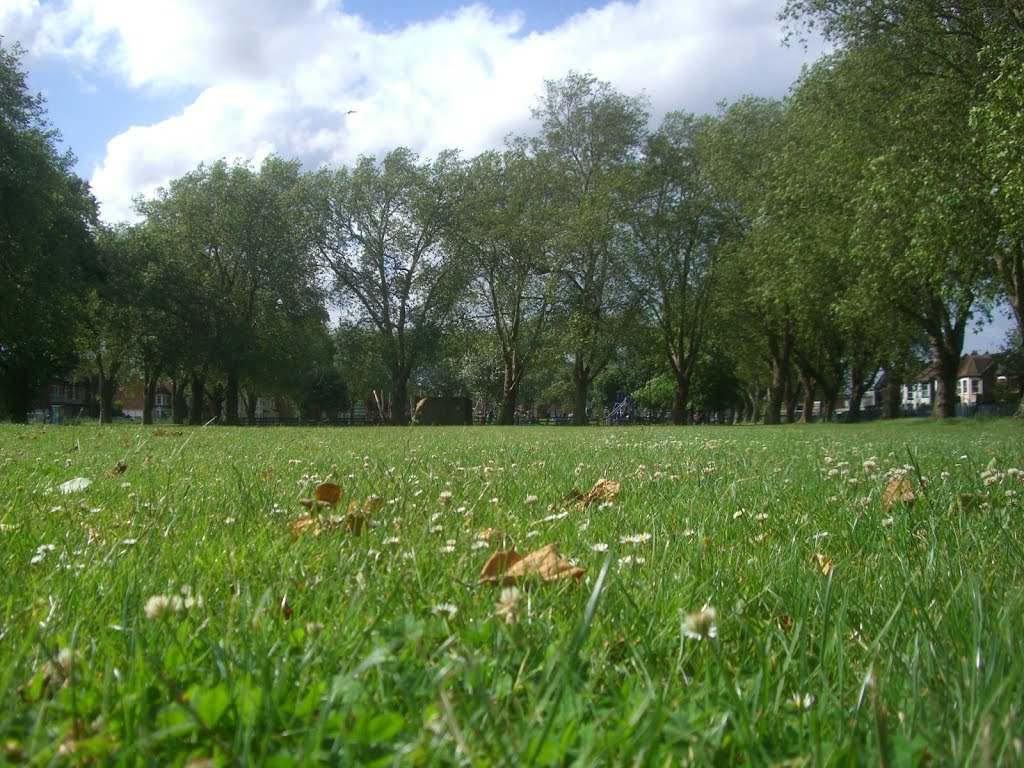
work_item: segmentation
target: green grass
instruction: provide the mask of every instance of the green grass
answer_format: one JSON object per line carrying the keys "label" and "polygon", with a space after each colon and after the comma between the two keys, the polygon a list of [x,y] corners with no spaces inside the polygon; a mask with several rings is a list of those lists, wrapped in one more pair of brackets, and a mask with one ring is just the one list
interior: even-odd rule
{"label": "green grass", "polygon": [[[1024,426],[998,421],[764,428],[203,429],[122,427],[0,427],[0,691],[0,763],[152,765],[341,765],[1018,764],[1024,757],[1024,527],[1022,521]],[[502,528],[524,554],[551,542],[588,570],[583,583],[524,584],[512,625],[494,614],[502,588],[477,582],[489,553],[475,537],[486,528]],[[378,495],[387,502],[361,537],[336,529],[293,538],[290,525],[306,511],[297,503],[326,478],[342,484],[344,505]],[[604,477],[622,482],[613,505],[573,510],[564,497]],[[717,611],[717,637],[694,641],[682,633],[686,616],[707,604]],[[897,471],[916,488],[917,503],[885,510],[881,494]],[[146,603],[161,594],[191,607],[148,619]],[[62,495],[57,487],[78,476],[93,480],[87,489]],[[644,544],[620,539],[649,533]],[[128,470],[105,477],[121,460]]]}

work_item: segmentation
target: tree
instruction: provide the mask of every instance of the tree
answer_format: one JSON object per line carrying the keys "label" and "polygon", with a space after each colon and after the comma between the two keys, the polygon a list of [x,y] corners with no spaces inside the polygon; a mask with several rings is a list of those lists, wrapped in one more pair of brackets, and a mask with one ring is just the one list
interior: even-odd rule
{"label": "tree", "polygon": [[615,318],[628,318],[626,307],[631,298],[625,279],[626,269],[618,244],[633,160],[639,155],[648,115],[644,99],[621,94],[590,75],[571,73],[561,81],[548,81],[532,115],[540,124],[540,133],[528,143],[534,155],[553,181],[554,218],[560,224],[552,245],[559,279],[559,319],[565,354],[571,362],[574,391],[574,425],[586,425],[589,388],[612,357],[616,332]]}
{"label": "tree", "polygon": [[[766,424],[777,424],[791,384],[795,327],[790,293],[779,289],[779,265],[772,238],[765,236],[771,213],[764,205],[773,179],[772,161],[778,152],[784,108],[781,102],[747,96],[724,108],[716,122],[709,127],[704,165],[715,191],[724,219],[722,270],[726,293],[731,299],[730,321],[748,347],[752,338],[760,339],[754,350],[769,367],[768,396],[763,418]],[[755,419],[760,406],[760,384],[750,392],[748,415]],[[747,380],[758,381],[761,375],[751,370]]]}
{"label": "tree", "polygon": [[449,229],[456,198],[454,179],[460,163],[455,153],[443,152],[432,164],[421,163],[410,150],[403,148],[390,151],[380,163],[368,156],[361,157],[354,168],[322,171],[317,179],[316,227],[317,249],[322,265],[333,274],[339,296],[348,301],[345,311],[369,324],[379,335],[381,353],[389,370],[392,404],[391,423],[402,424],[408,421],[409,379],[419,362],[430,355],[430,343],[452,316],[468,278],[464,265],[445,248],[444,235]]}
{"label": "tree", "polygon": [[43,97],[28,93],[25,73],[20,67],[21,48],[6,49],[0,37],[0,410],[16,421],[24,421],[36,391],[50,379],[72,372],[76,359],[75,341],[88,288],[99,276],[91,230],[97,221],[96,205],[85,182],[71,173],[73,155],[58,152],[59,133],[48,125]]}
{"label": "tree", "polygon": [[499,411],[497,421],[499,425],[514,425],[520,388],[527,370],[543,342],[550,323],[555,284],[550,250],[551,232],[551,192],[546,186],[549,182],[539,170],[538,163],[519,147],[503,153],[489,152],[473,159],[467,170],[466,186],[452,236],[453,247],[472,265],[474,303],[482,309],[493,329],[503,369]]}
{"label": "tree", "polygon": [[297,162],[271,156],[257,169],[221,161],[200,168],[172,182],[152,199],[139,202],[139,210],[164,243],[174,243],[165,268],[170,283],[177,291],[170,311],[188,331],[194,351],[191,422],[198,421],[206,371],[223,374],[223,391],[214,390],[215,400],[223,404],[226,424],[239,424],[239,398],[243,381],[257,388],[282,386],[281,372],[299,375],[304,364],[313,365],[315,360],[302,361],[311,328],[324,327],[327,321],[307,224],[307,188]]}
{"label": "tree", "polygon": [[[1005,295],[1013,301],[1015,264],[1013,235],[1001,230],[992,198],[1000,199],[1001,181],[1008,178],[993,167],[992,147],[999,146],[994,155],[1006,157],[1016,143],[1009,123],[1020,100],[1001,67],[1019,50],[1024,21],[1018,3],[1007,0],[885,0],[789,0],[782,15],[796,25],[820,26],[827,38],[841,45],[853,59],[868,60],[872,66],[860,68],[864,78],[853,84],[863,93],[866,87],[887,93],[873,105],[891,128],[886,146],[868,160],[869,181],[864,185],[857,214],[864,253],[871,251],[882,264],[878,277],[903,286],[902,314],[927,331],[940,381],[935,407],[936,416],[954,415],[956,374],[966,325],[972,314],[992,299],[992,279],[1002,275]],[[971,126],[971,117],[988,125],[981,142]],[[1005,95],[1011,108],[1005,114],[996,106]],[[989,176],[984,172],[987,153]]]}
{"label": "tree", "polygon": [[630,272],[634,290],[660,332],[660,342],[675,383],[671,411],[673,424],[688,424],[690,382],[700,355],[713,294],[726,224],[714,198],[713,189],[702,165],[702,139],[710,124],[709,119],[699,120],[686,113],[669,113],[658,131],[647,139],[643,160],[638,164],[633,206],[626,218],[630,235]]}

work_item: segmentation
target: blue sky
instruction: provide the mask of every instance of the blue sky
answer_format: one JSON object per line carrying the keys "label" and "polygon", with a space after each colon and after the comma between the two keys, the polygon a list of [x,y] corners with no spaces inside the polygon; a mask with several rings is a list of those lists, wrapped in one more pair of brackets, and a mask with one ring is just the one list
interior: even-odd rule
{"label": "blue sky", "polygon": [[[781,98],[805,65],[821,55],[822,46],[784,48],[777,13],[782,0],[485,0],[475,3],[380,0],[0,0],[0,30],[6,45],[21,41],[32,87],[46,95],[50,118],[78,159],[77,172],[89,181],[107,222],[133,219],[132,198],[150,193],[203,162],[224,158],[257,162],[270,153],[300,158],[307,167],[353,162],[360,154],[379,155],[401,145],[428,157],[448,147],[471,155],[502,144],[505,135],[531,131],[530,110],[547,79],[558,79],[571,70],[590,72],[626,93],[648,95],[655,123],[668,110],[715,111],[717,103],[749,94]],[[999,349],[1009,323],[1003,320],[985,334],[970,337],[967,349]]]}

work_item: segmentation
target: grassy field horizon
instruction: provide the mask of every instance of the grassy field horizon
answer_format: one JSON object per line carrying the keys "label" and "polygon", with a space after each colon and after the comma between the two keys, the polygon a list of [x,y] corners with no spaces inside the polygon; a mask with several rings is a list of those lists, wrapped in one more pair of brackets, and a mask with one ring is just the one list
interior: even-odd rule
{"label": "grassy field horizon", "polygon": [[[295,765],[688,764],[1018,764],[1024,757],[1024,615],[1021,501],[1024,484],[1024,424],[1010,420],[739,427],[198,428],[162,426],[0,426],[1,680],[9,694],[0,707],[0,762],[39,764]],[[550,558],[544,568],[497,571],[492,583],[481,576],[490,557],[513,549]],[[317,487],[337,483],[339,499],[316,505]]]}

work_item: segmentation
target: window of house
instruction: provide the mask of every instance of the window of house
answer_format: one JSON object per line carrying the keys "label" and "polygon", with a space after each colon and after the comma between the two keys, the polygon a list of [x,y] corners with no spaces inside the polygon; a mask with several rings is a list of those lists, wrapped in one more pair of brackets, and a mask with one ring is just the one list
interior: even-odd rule
{"label": "window of house", "polygon": [[168,406],[170,403],[170,398],[168,394],[164,393],[157,393],[155,397],[155,404],[158,406]]}
{"label": "window of house", "polygon": [[981,391],[981,379],[971,379],[971,392],[974,394],[979,394]]}

